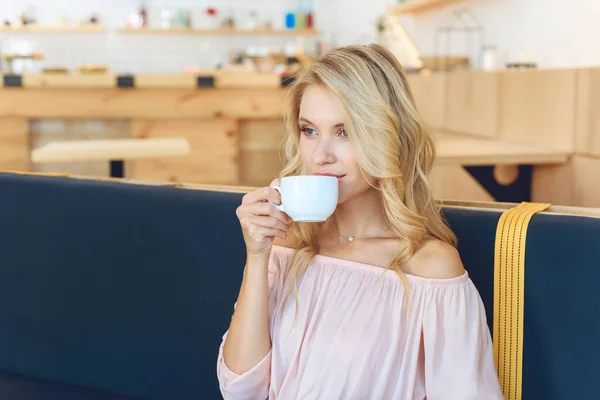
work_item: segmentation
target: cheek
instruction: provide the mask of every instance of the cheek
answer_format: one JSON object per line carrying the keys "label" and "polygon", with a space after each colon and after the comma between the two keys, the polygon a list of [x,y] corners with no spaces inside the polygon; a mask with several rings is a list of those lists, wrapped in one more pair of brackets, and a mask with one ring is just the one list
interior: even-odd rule
{"label": "cheek", "polygon": [[345,172],[350,175],[350,179],[348,180],[349,186],[344,188],[344,191],[353,192],[361,192],[370,187],[368,182],[363,175],[360,165],[354,154],[351,147],[340,151],[338,161],[340,161],[343,165]]}
{"label": "cheek", "polygon": [[299,147],[298,150],[302,161],[305,166],[306,166],[310,165],[312,150],[309,142],[301,138],[299,143]]}
{"label": "cheek", "polygon": [[344,167],[345,172],[354,176],[355,180],[360,174],[360,166],[357,159],[355,157],[352,147],[348,144],[343,146],[339,149],[338,156],[338,161],[340,161]]}

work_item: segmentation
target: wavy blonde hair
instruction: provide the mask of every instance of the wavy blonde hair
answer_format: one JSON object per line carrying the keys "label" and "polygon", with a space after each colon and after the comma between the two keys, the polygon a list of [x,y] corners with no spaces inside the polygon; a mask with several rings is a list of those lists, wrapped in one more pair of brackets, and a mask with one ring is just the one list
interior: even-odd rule
{"label": "wavy blonde hair", "polygon": [[[300,74],[289,88],[286,105],[285,119],[287,134],[285,145],[286,164],[281,173],[281,177],[304,174],[305,170],[299,153],[300,133],[298,124],[300,104],[304,90],[310,85],[321,85],[340,101],[344,118],[344,123],[361,169],[369,184],[380,192],[384,211],[384,218],[392,233],[406,241],[406,245],[400,249],[388,268],[395,269],[407,292],[410,284],[401,268],[411,257],[423,241],[429,236],[456,246],[456,237],[443,220],[433,196],[428,177],[436,155],[434,139],[424,128],[416,108],[412,93],[400,63],[388,50],[379,45],[373,44],[367,46],[357,45],[343,47],[329,52]],[[297,282],[320,249],[315,235],[323,224],[305,223],[293,223],[291,232],[299,241],[285,275],[285,282],[289,285],[283,306],[291,293],[296,301],[296,312],[298,307],[298,293]]]}

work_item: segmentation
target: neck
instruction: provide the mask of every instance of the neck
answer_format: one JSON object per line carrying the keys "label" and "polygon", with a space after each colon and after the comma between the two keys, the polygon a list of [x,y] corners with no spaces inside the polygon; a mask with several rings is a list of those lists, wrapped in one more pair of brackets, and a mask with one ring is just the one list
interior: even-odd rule
{"label": "neck", "polygon": [[370,189],[362,194],[339,205],[334,213],[329,220],[340,234],[346,237],[352,236],[355,237],[366,236],[379,234],[388,227],[385,222],[382,203],[379,192],[374,189]]}

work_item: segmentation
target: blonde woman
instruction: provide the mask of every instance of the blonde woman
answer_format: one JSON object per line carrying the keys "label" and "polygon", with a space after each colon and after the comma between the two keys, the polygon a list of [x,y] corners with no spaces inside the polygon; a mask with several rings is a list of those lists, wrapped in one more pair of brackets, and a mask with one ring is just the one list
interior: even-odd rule
{"label": "blonde woman", "polygon": [[434,139],[424,130],[400,64],[384,47],[372,45],[342,47],[325,55],[300,76],[290,88],[286,119],[288,136],[286,146],[287,164],[281,176],[322,174],[338,176],[340,197],[334,214],[324,223],[296,223],[269,203],[280,204],[280,194],[268,186],[247,194],[237,211],[247,248],[247,264],[233,316],[220,348],[217,362],[219,385],[225,399],[346,399],[493,400],[502,398],[493,359],[491,338],[480,296],[466,272],[455,246],[456,238],[441,217],[432,196],[428,175],[435,157]]}

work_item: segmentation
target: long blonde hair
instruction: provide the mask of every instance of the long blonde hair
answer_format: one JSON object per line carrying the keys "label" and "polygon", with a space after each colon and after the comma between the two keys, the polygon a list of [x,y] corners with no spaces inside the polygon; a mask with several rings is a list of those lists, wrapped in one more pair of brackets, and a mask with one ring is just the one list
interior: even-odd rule
{"label": "long blonde hair", "polygon": [[[299,152],[300,133],[298,124],[300,104],[304,90],[310,85],[319,85],[325,88],[342,103],[344,123],[363,174],[370,184],[380,192],[384,211],[384,217],[392,233],[405,240],[406,245],[400,249],[389,267],[395,270],[407,291],[409,284],[402,267],[411,257],[426,237],[430,236],[456,246],[456,238],[441,216],[433,196],[428,176],[433,164],[436,152],[434,139],[424,128],[414,103],[414,99],[401,65],[389,51],[380,45],[372,44],[367,46],[355,45],[336,49],[323,56],[307,69],[301,73],[289,88],[285,117],[287,136],[285,144],[286,165],[281,173],[281,177],[304,174],[305,170]],[[298,308],[298,293],[297,282],[320,249],[315,235],[322,224],[294,223],[291,232],[299,241],[284,278],[289,288],[283,306],[292,292]]]}

